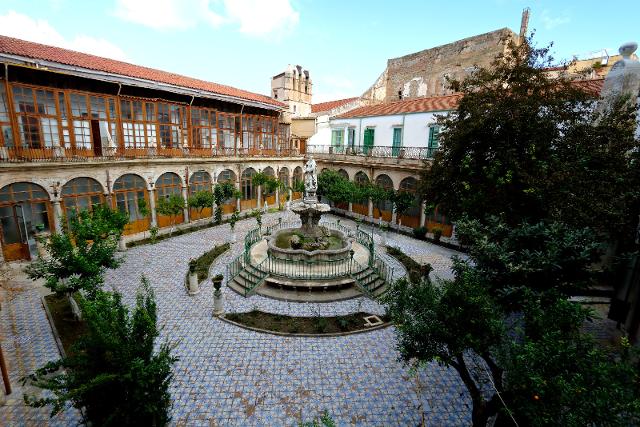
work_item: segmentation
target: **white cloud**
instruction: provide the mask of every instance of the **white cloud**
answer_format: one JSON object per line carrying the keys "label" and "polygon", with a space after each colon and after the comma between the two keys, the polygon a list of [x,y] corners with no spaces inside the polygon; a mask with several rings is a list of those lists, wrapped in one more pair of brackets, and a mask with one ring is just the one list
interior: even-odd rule
{"label": "white cloud", "polygon": [[280,37],[290,32],[299,23],[299,12],[295,11],[288,0],[225,0],[224,2],[227,16],[230,21],[240,23],[239,31],[246,34],[256,36],[262,36],[271,35],[276,37]]}
{"label": "white cloud", "polygon": [[122,60],[126,60],[126,55],[122,49],[108,41],[101,38],[96,38],[81,34],[77,35],[72,39],[67,39],[63,36],[45,20],[41,19],[34,19],[26,15],[18,13],[14,11],[10,11],[4,15],[0,15],[0,34],[25,40],[51,45],[115,59]]}
{"label": "white cloud", "polygon": [[222,17],[210,9],[208,0],[117,0],[116,6],[115,15],[121,19],[139,24],[156,29],[186,29],[194,26],[201,20],[218,27],[223,21]]}
{"label": "white cloud", "polygon": [[541,17],[542,22],[544,25],[545,29],[550,30],[561,25],[566,24],[570,22],[570,18],[566,14],[562,16],[551,16],[548,10],[543,10]]}
{"label": "white cloud", "polygon": [[362,94],[356,91],[354,83],[347,77],[340,75],[327,75],[314,80],[313,91],[313,104],[317,103],[343,99],[360,96],[358,95]]}
{"label": "white cloud", "polygon": [[217,28],[223,25],[237,25],[239,31],[250,36],[261,37],[280,38],[290,32],[299,23],[299,12],[294,10],[289,0],[117,0],[116,4],[115,15],[124,20],[156,29],[168,30],[175,29],[182,30],[194,27],[201,23]]}

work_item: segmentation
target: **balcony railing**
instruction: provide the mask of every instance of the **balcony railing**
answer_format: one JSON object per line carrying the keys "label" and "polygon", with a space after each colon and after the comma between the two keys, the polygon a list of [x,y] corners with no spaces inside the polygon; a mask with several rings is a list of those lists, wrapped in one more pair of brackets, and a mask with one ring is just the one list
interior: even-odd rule
{"label": "balcony railing", "polygon": [[188,147],[128,148],[118,147],[114,148],[104,147],[100,149],[86,149],[55,147],[32,148],[16,147],[0,147],[0,163],[51,162],[76,162],[109,161],[137,159],[182,158],[246,157],[277,157],[298,156],[301,152],[296,148],[288,148],[280,147],[267,149],[239,147],[224,147],[194,148]]}
{"label": "balcony railing", "polygon": [[437,151],[437,148],[423,147],[404,147],[382,146],[375,146],[371,147],[365,146],[340,146],[318,145],[309,145],[307,148],[307,154],[314,154],[340,156],[351,156],[381,158],[414,159],[423,160],[432,159]]}

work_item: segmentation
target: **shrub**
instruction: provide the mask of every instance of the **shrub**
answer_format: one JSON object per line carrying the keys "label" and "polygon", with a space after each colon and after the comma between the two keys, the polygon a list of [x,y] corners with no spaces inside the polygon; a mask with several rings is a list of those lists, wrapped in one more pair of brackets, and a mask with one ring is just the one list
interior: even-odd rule
{"label": "shrub", "polygon": [[435,242],[439,242],[443,232],[443,229],[440,227],[433,227],[431,231],[433,234],[434,240]]}
{"label": "shrub", "polygon": [[387,253],[395,258],[403,264],[408,273],[409,278],[412,283],[419,283],[423,277],[428,280],[428,276],[429,272],[433,270],[430,264],[422,265],[407,255],[399,249],[394,247],[387,247]]}
{"label": "shrub", "polygon": [[426,227],[417,227],[413,229],[413,231],[414,237],[421,240],[424,240],[426,235],[427,231]]}

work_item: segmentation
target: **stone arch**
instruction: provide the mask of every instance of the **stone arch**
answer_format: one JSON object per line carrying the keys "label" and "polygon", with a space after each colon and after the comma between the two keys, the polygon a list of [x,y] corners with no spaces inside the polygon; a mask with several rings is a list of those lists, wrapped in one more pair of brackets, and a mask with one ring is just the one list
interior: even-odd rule
{"label": "stone arch", "polygon": [[113,186],[113,197],[112,199],[113,207],[128,215],[130,221],[125,227],[123,234],[132,234],[148,230],[150,222],[149,214],[144,215],[144,210],[150,210],[149,195],[147,188],[147,184],[143,178],[136,174],[128,173],[122,175],[115,180]]}
{"label": "stone arch", "polygon": [[[227,182],[231,183],[236,189],[237,176],[235,172],[230,169],[224,169],[218,173],[216,181],[220,184]],[[237,199],[233,197],[224,201],[221,207],[223,214],[231,214],[236,210],[237,206]]]}
{"label": "stone arch", "polygon": [[267,166],[262,170],[263,174],[267,175],[268,176],[275,177],[275,173],[273,168],[269,166]]}
{"label": "stone arch", "polygon": [[278,179],[282,182],[283,182],[286,187],[290,187],[290,175],[289,170],[286,166],[279,168],[278,175]]}
{"label": "stone arch", "polygon": [[256,208],[257,206],[257,186],[254,186],[253,181],[253,177],[256,173],[255,169],[251,167],[245,169],[242,173],[241,178],[241,190],[242,194],[241,207],[242,210]]}
{"label": "stone arch", "polygon": [[337,173],[339,174],[348,180],[349,178],[350,180],[349,173],[344,169],[338,169]]}
{"label": "stone arch", "polygon": [[412,176],[408,176],[401,181],[399,185],[399,191],[411,193],[415,195],[415,202],[405,213],[398,218],[405,226],[414,228],[420,226],[421,204],[417,190],[418,182],[416,178]]}
{"label": "stone arch", "polygon": [[89,177],[77,177],[68,181],[62,186],[61,193],[61,206],[64,214],[68,221],[81,210],[92,210],[93,206],[105,203],[104,190],[101,184],[93,178]]}
{"label": "stone arch", "polygon": [[[176,172],[165,172],[157,178],[155,185],[155,198],[157,203],[159,203],[160,199],[167,199],[171,196],[178,196],[182,197],[182,179]],[[158,213],[157,218],[158,227],[164,227],[171,226],[173,220],[173,224],[179,224],[184,222],[184,214],[182,213],[173,218],[167,215],[163,215]]]}
{"label": "stone arch", "polygon": [[[191,196],[199,192],[204,191],[212,192],[212,183],[211,176],[206,170],[199,170],[192,173],[191,177],[189,178],[188,193]],[[213,210],[213,206],[200,209],[190,208],[189,215],[190,220],[194,220],[211,217]]]}
{"label": "stone arch", "polygon": [[[373,215],[377,218],[381,218],[385,221],[391,221],[393,212],[393,202],[388,199],[387,200],[374,203],[374,210]],[[379,174],[375,180],[375,184],[383,188],[388,191],[394,191],[394,185],[393,181],[389,175],[385,174]]]}
{"label": "stone arch", "polygon": [[2,245],[4,261],[10,261],[22,259],[29,259],[32,252],[30,248],[35,248],[35,234],[52,230],[54,222],[53,213],[49,194],[41,185],[30,182],[15,182],[4,186],[0,190],[0,241]]}

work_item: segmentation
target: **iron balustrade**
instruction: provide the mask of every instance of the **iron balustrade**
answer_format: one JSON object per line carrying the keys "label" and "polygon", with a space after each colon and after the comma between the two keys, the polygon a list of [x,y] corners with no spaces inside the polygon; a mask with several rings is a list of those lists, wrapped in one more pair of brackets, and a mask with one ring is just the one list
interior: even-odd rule
{"label": "iron balustrade", "polygon": [[424,160],[433,159],[439,148],[429,147],[405,147],[383,146],[341,146],[319,145],[308,145],[306,149],[306,154],[325,155],[335,157],[361,157],[405,159]]}
{"label": "iron balustrade", "polygon": [[186,158],[248,157],[277,157],[300,156],[299,150],[294,148],[252,149],[241,147],[147,147],[140,148],[126,147],[103,147],[99,150],[58,147],[44,147],[40,148],[22,147],[0,147],[0,163],[58,162],[80,162],[113,161],[139,159]]}
{"label": "iron balustrade", "polygon": [[291,260],[279,258],[275,258],[270,255],[264,261],[264,271],[274,276],[298,279],[307,279],[311,280],[318,279],[327,279],[345,277],[352,275],[352,267],[354,262],[352,259],[336,260]]}

